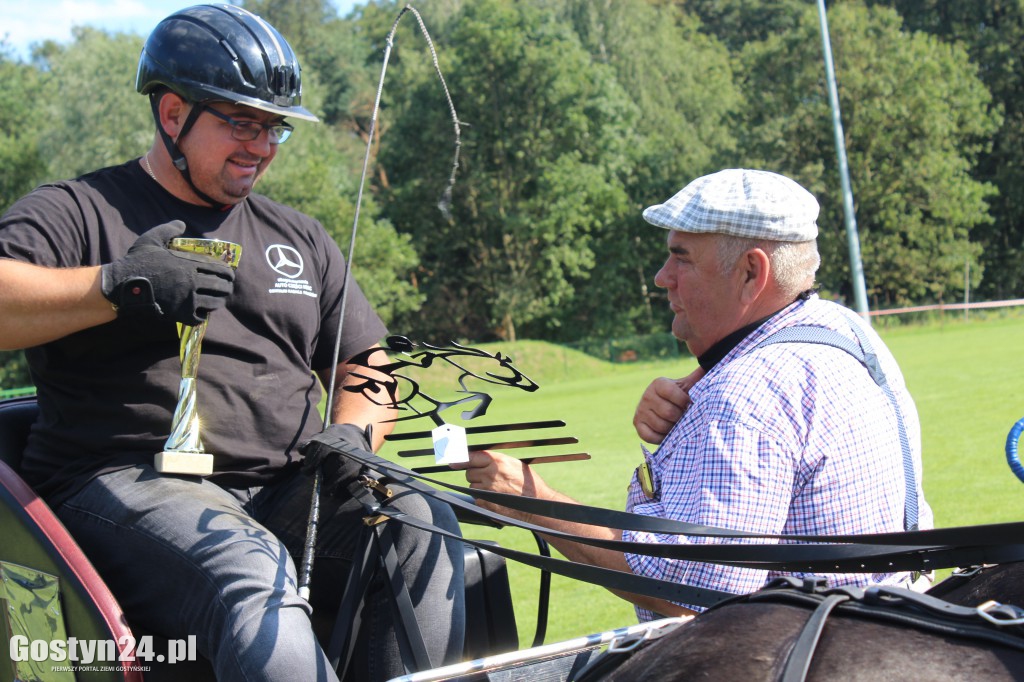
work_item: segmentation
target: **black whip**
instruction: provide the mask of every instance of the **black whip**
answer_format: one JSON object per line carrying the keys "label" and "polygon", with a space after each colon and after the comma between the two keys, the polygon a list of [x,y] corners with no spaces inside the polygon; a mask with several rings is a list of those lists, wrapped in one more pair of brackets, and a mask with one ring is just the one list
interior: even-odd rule
{"label": "black whip", "polygon": [[[383,63],[371,117],[351,233],[341,297],[338,323],[331,368],[324,419],[324,432],[331,425],[340,348],[362,200],[386,72],[399,22],[407,11],[414,15],[430,49],[434,67],[443,88],[454,125],[455,147],[453,163],[449,179],[438,205],[446,219],[450,219],[449,206],[458,168],[461,143],[460,123],[446,83],[440,69],[434,45],[418,11],[407,4],[397,16],[387,37]],[[298,594],[308,602],[319,522],[320,500],[323,479],[322,467],[317,467],[314,476],[304,548],[299,577]]]}

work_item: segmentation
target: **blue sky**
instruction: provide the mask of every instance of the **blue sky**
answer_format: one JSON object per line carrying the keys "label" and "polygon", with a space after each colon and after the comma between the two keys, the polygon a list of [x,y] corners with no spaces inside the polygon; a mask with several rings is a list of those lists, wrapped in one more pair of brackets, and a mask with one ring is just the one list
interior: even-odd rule
{"label": "blue sky", "polygon": [[[0,0],[0,38],[13,48],[16,56],[27,58],[31,44],[51,39],[61,42],[71,41],[71,26],[86,25],[109,31],[133,32],[145,37],[161,19],[179,9],[197,4],[203,0]],[[332,0],[342,17],[356,4],[365,4],[356,0]]]}

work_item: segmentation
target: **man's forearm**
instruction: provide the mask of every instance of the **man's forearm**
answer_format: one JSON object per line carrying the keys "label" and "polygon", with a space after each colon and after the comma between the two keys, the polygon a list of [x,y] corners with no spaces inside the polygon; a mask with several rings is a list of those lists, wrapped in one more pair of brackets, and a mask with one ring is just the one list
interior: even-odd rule
{"label": "man's forearm", "polygon": [[0,265],[0,317],[4,322],[0,327],[0,349],[13,350],[36,346],[115,319],[116,312],[100,291],[100,267],[64,268],[51,268],[10,260],[2,259]]}
{"label": "man's forearm", "polygon": [[[580,543],[549,535],[544,535],[545,539],[569,560],[578,563],[583,563],[632,574],[632,570],[629,566],[623,553],[618,551]],[[621,541],[622,531],[605,527],[565,521],[505,510],[508,514],[523,521],[573,535],[604,540]],[[696,612],[667,601],[617,590],[609,590],[619,597],[651,611],[666,616],[692,615]],[[544,499],[576,504],[574,500],[548,487],[544,493]]]}
{"label": "man's forearm", "polygon": [[[383,444],[385,436],[393,431],[395,424],[392,420],[399,414],[392,403],[380,404],[363,392],[346,391],[345,387],[357,386],[366,382],[365,378],[355,375],[360,374],[373,376],[377,370],[359,365],[340,364],[336,376],[336,386],[331,420],[332,424],[350,423],[362,427],[372,425],[372,445],[375,451]],[[386,364],[388,359],[386,353],[382,350],[370,356],[370,361],[379,366]],[[328,372],[321,372],[321,378],[325,386],[329,380]],[[398,400],[398,394],[388,396],[389,401]],[[391,380],[382,373],[380,379]]]}

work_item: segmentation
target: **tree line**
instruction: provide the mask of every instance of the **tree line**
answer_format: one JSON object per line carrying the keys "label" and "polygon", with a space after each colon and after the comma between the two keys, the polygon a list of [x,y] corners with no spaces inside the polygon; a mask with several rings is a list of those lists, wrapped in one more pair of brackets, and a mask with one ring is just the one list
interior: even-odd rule
{"label": "tree line", "polygon": [[[364,151],[371,149],[368,185],[363,198],[353,274],[396,332],[431,341],[533,338],[564,342],[667,330],[670,312],[653,279],[664,258],[664,233],[643,223],[641,209],[667,198],[695,177],[726,167],[762,168],[786,174],[810,189],[820,200],[821,294],[853,304],[850,271],[817,5],[809,0],[427,0],[414,4],[428,28],[461,125],[458,174],[445,212],[437,208],[451,172],[455,128],[425,40],[411,17],[398,24],[373,139],[367,139],[386,39],[404,2],[371,2],[340,18],[327,0],[252,0],[241,4],[274,24],[291,41],[303,66],[304,104],[323,119],[318,125],[300,123],[258,190],[318,218],[347,253]],[[829,3],[828,19],[869,303],[874,308],[960,299],[968,270],[973,299],[1019,297],[1024,279],[1024,145],[1023,8],[1008,0],[951,4],[937,0],[847,0]],[[0,44],[0,209],[41,183],[141,156],[154,137],[147,100],[134,92],[135,67],[144,37],[77,27],[70,44],[42,43],[25,62]]]}

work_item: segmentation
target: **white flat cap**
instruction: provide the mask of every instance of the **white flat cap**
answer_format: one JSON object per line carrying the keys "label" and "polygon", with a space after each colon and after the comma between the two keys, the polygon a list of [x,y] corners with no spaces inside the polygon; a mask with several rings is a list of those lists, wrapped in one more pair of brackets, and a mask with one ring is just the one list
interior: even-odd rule
{"label": "white flat cap", "polygon": [[667,229],[698,233],[718,233],[747,238],[794,242],[814,240],[818,233],[816,222],[819,211],[818,202],[807,190],[789,178],[767,171],[744,169],[726,169],[694,180],[664,203],[647,207],[642,216],[650,224]]}

